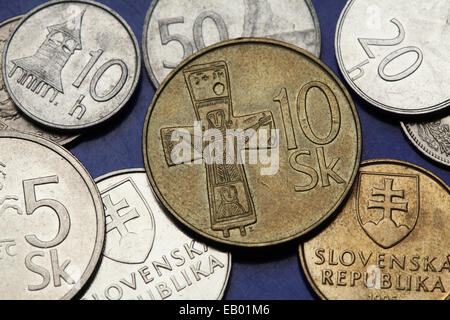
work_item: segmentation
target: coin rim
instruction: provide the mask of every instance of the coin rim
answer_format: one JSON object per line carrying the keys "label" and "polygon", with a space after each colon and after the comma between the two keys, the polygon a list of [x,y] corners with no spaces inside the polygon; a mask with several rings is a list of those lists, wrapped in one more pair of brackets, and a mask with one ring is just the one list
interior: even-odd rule
{"label": "coin rim", "polygon": [[84,181],[90,192],[94,207],[96,211],[97,231],[94,248],[93,248],[91,257],[85,270],[80,278],[65,295],[60,298],[60,300],[70,300],[80,291],[91,277],[96,267],[102,252],[105,235],[105,216],[101,197],[95,182],[87,170],[79,160],[69,151],[63,147],[49,140],[31,135],[13,131],[6,130],[4,131],[0,131],[0,139],[6,138],[23,140],[40,145],[45,148],[49,149],[66,160],[71,165]]}
{"label": "coin rim", "polygon": [[[362,137],[360,120],[358,112],[352,99],[348,91],[338,77],[333,71],[320,60],[307,51],[296,46],[281,41],[263,38],[240,38],[219,43],[201,50],[184,61],[172,72],[166,78],[156,92],[150,105],[147,112],[143,128],[143,154],[145,169],[150,182],[157,198],[167,210],[183,224],[198,234],[213,241],[229,245],[244,247],[264,247],[284,243],[303,236],[312,231],[324,223],[339,207],[348,195],[358,174],[362,151]],[[147,134],[151,116],[160,94],[169,82],[188,64],[193,61],[198,57],[222,47],[242,44],[254,44],[269,45],[293,51],[297,54],[305,56],[311,60],[329,76],[341,90],[348,102],[355,124],[357,144],[356,159],[354,166],[353,171],[346,188],[339,199],[332,208],[313,224],[299,232],[282,239],[254,243],[231,241],[210,235],[210,234],[201,230],[185,221],[183,217],[177,214],[161,194],[153,178],[151,169],[149,163],[147,149]]]}
{"label": "coin rim", "polygon": [[391,112],[398,115],[419,115],[432,113],[446,108],[450,106],[450,98],[436,105],[418,109],[403,109],[395,107],[390,106],[377,101],[370,97],[360,89],[351,79],[347,71],[346,71],[341,53],[341,35],[344,21],[348,12],[350,11],[351,7],[357,0],[348,0],[339,18],[336,29],[335,38],[335,49],[336,59],[340,70],[342,75],[345,79],[347,83],[359,96],[372,105],[386,111]]}
{"label": "coin rim", "polygon": [[[161,83],[157,80],[155,75],[151,66],[151,61],[149,52],[147,36],[149,29],[150,20],[152,17],[153,12],[160,0],[153,0],[147,12],[146,17],[144,23],[142,35],[142,44],[143,58],[147,73],[154,87],[154,88],[158,89],[160,87]],[[322,51],[322,37],[320,23],[317,13],[311,0],[303,0],[306,4],[311,14],[314,25],[316,32],[316,40],[318,40],[318,54],[317,58],[320,59]],[[178,68],[173,69],[167,77],[173,72]]]}
{"label": "coin rim", "polygon": [[[360,169],[368,166],[375,165],[379,165],[386,164],[409,167],[410,169],[414,169],[427,176],[439,184],[450,193],[450,187],[440,178],[436,175],[430,171],[420,166],[406,161],[393,159],[384,158],[375,159],[367,160],[361,162]],[[301,242],[298,249],[298,254],[302,270],[310,286],[320,299],[325,300],[329,300],[321,291],[313,279],[306,264],[306,259],[304,250],[304,246],[305,242]],[[349,197],[346,201],[352,201]],[[342,210],[336,214],[342,214]],[[319,234],[313,236],[320,236],[320,232]]]}
{"label": "coin rim", "polygon": [[[30,118],[46,127],[64,130],[80,130],[93,127],[108,120],[114,116],[126,106],[133,94],[134,94],[140,79],[141,71],[141,53],[137,39],[133,31],[129,25],[116,11],[101,3],[90,0],[52,0],[36,7],[23,16],[22,20],[17,25],[12,32],[4,48],[2,59],[2,65],[5,66],[2,70],[5,85],[9,95],[20,110]],[[25,108],[12,93],[6,71],[7,62],[6,61],[7,51],[9,48],[10,41],[13,37],[18,29],[32,16],[39,11],[44,10],[48,7],[55,5],[63,4],[64,3],[80,3],[94,6],[104,10],[118,20],[123,26],[128,33],[134,45],[134,49],[136,54],[136,69],[134,82],[127,95],[118,106],[110,113],[101,119],[81,125],[69,125],[55,124],[42,119],[34,115]]]}
{"label": "coin rim", "polygon": [[450,166],[450,157],[447,161],[444,156],[438,154],[434,151],[427,147],[425,145],[416,135],[411,129],[409,124],[406,123],[402,121],[401,120],[400,124],[402,128],[405,135],[408,139],[416,148],[418,150],[424,155],[431,159],[440,163],[447,166]]}
{"label": "coin rim", "polygon": [[[131,168],[129,169],[124,169],[115,171],[102,175],[95,179],[95,183],[97,184],[112,177],[130,174],[144,174],[148,182],[148,177],[144,168]],[[220,292],[216,300],[220,300],[222,299],[228,284],[232,266],[232,256],[230,252],[222,252],[227,253],[228,259],[228,265],[227,272],[224,283]],[[150,184],[149,186],[151,191],[154,196],[157,203],[163,213],[166,214],[166,210],[164,206],[162,206],[154,192]],[[180,229],[180,232],[184,234],[191,239],[191,237],[185,234],[183,230],[182,230],[175,224],[176,228]],[[105,257],[102,253],[102,256],[100,260],[99,265],[101,265],[101,260]],[[95,274],[92,279],[92,282],[95,282]],[[152,211],[152,219],[154,223],[154,217],[153,218],[154,213]],[[86,291],[89,290],[90,285],[86,287]],[[157,227],[155,223],[155,228]],[[219,249],[211,248],[217,250]]]}

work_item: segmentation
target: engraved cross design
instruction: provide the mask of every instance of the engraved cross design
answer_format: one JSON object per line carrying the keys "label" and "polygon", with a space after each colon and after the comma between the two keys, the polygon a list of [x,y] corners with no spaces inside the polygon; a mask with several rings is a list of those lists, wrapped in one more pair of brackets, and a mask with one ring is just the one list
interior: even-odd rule
{"label": "engraved cross design", "polygon": [[[203,129],[215,129],[220,131],[224,138],[228,129],[252,129],[256,131],[263,127],[274,128],[273,116],[268,112],[259,113],[238,117],[234,116],[233,109],[228,68],[225,62],[219,61],[206,64],[193,66],[184,71],[185,78],[197,120],[208,127]],[[227,159],[227,154],[223,155],[223,163],[205,164],[211,223],[211,230],[222,231],[225,238],[229,237],[231,229],[239,228],[241,236],[246,236],[245,227],[256,223],[257,218],[244,166],[240,160],[241,152],[235,145],[234,159]],[[161,128],[162,142],[167,161],[169,166],[176,165],[171,160],[171,153],[174,147],[171,138],[173,131],[181,129],[192,131],[192,127],[180,128]],[[256,146],[268,149],[273,148],[272,143],[267,143],[263,146]],[[198,154],[193,154],[192,160],[199,159]],[[193,148],[202,155],[202,150],[198,151],[198,147]]]}
{"label": "engraved cross design", "polygon": [[121,237],[122,237],[129,233],[129,232],[126,226],[126,223],[132,220],[139,218],[140,216],[136,209],[133,209],[123,215],[119,215],[119,211],[123,209],[129,208],[129,204],[127,203],[126,199],[123,199],[117,203],[113,203],[109,194],[102,199],[104,204],[106,217],[110,217],[112,221],[106,224],[106,233],[108,233],[116,228]]}
{"label": "engraved cross design", "polygon": [[404,190],[394,190],[393,185],[394,179],[384,178],[384,185],[383,190],[375,187],[372,190],[372,196],[383,196],[384,200],[368,200],[368,209],[383,209],[383,220],[389,220],[393,221],[392,216],[393,210],[396,210],[407,213],[408,211],[408,201],[397,202],[393,202],[394,198],[404,199]]}

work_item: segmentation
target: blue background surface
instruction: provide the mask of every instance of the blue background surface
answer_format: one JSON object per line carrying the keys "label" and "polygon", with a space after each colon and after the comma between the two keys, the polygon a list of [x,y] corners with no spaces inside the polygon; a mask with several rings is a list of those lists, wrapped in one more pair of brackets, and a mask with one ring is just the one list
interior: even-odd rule
{"label": "blue background surface", "polygon": [[[71,152],[78,157],[94,178],[112,171],[129,168],[143,167],[142,148],[142,129],[146,112],[154,93],[154,89],[150,82],[143,63],[141,78],[134,96],[122,112],[109,122],[86,133],[80,139],[68,146]],[[297,249],[298,241],[282,246],[260,250],[233,250],[233,267],[225,299],[313,299],[317,298],[305,279],[298,260]],[[390,158],[408,161],[426,168],[450,184],[450,174],[448,170],[425,157],[409,143],[403,134],[397,118],[392,115],[384,113],[364,102],[346,85],[356,104],[361,119],[363,138],[363,160],[378,158]],[[341,79],[345,83],[338,69],[334,51],[334,38],[337,21],[347,0],[312,0],[319,18],[322,34],[322,53],[321,58]],[[147,9],[150,5],[151,0],[102,0],[101,2],[118,12],[126,20],[133,30],[141,45],[142,31]],[[27,12],[46,1],[34,0],[0,0],[0,21],[4,20]]]}

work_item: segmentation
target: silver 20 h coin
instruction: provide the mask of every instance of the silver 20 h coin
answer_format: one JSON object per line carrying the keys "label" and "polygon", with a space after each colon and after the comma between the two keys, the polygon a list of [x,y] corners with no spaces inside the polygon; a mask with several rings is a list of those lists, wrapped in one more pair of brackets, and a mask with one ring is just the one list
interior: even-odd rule
{"label": "silver 20 h coin", "polygon": [[336,55],[341,72],[350,86],[363,98],[374,106],[394,113],[414,115],[430,113],[450,106],[450,83],[447,78],[450,73],[450,0],[376,0],[350,0],[344,9],[338,23],[335,41]]}

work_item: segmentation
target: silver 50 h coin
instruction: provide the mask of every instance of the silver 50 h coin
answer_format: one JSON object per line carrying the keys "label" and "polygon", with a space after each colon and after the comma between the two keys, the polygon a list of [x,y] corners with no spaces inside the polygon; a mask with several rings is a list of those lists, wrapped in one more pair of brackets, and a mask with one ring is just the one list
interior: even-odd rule
{"label": "silver 50 h coin", "polygon": [[143,50],[146,67],[153,84],[157,87],[180,62],[199,50],[218,42],[243,37],[263,37],[283,41],[300,47],[319,57],[321,49],[321,35],[319,23],[314,7],[310,0],[230,0],[226,1],[216,0],[154,0],[149,8],[144,25],[143,36]]}

